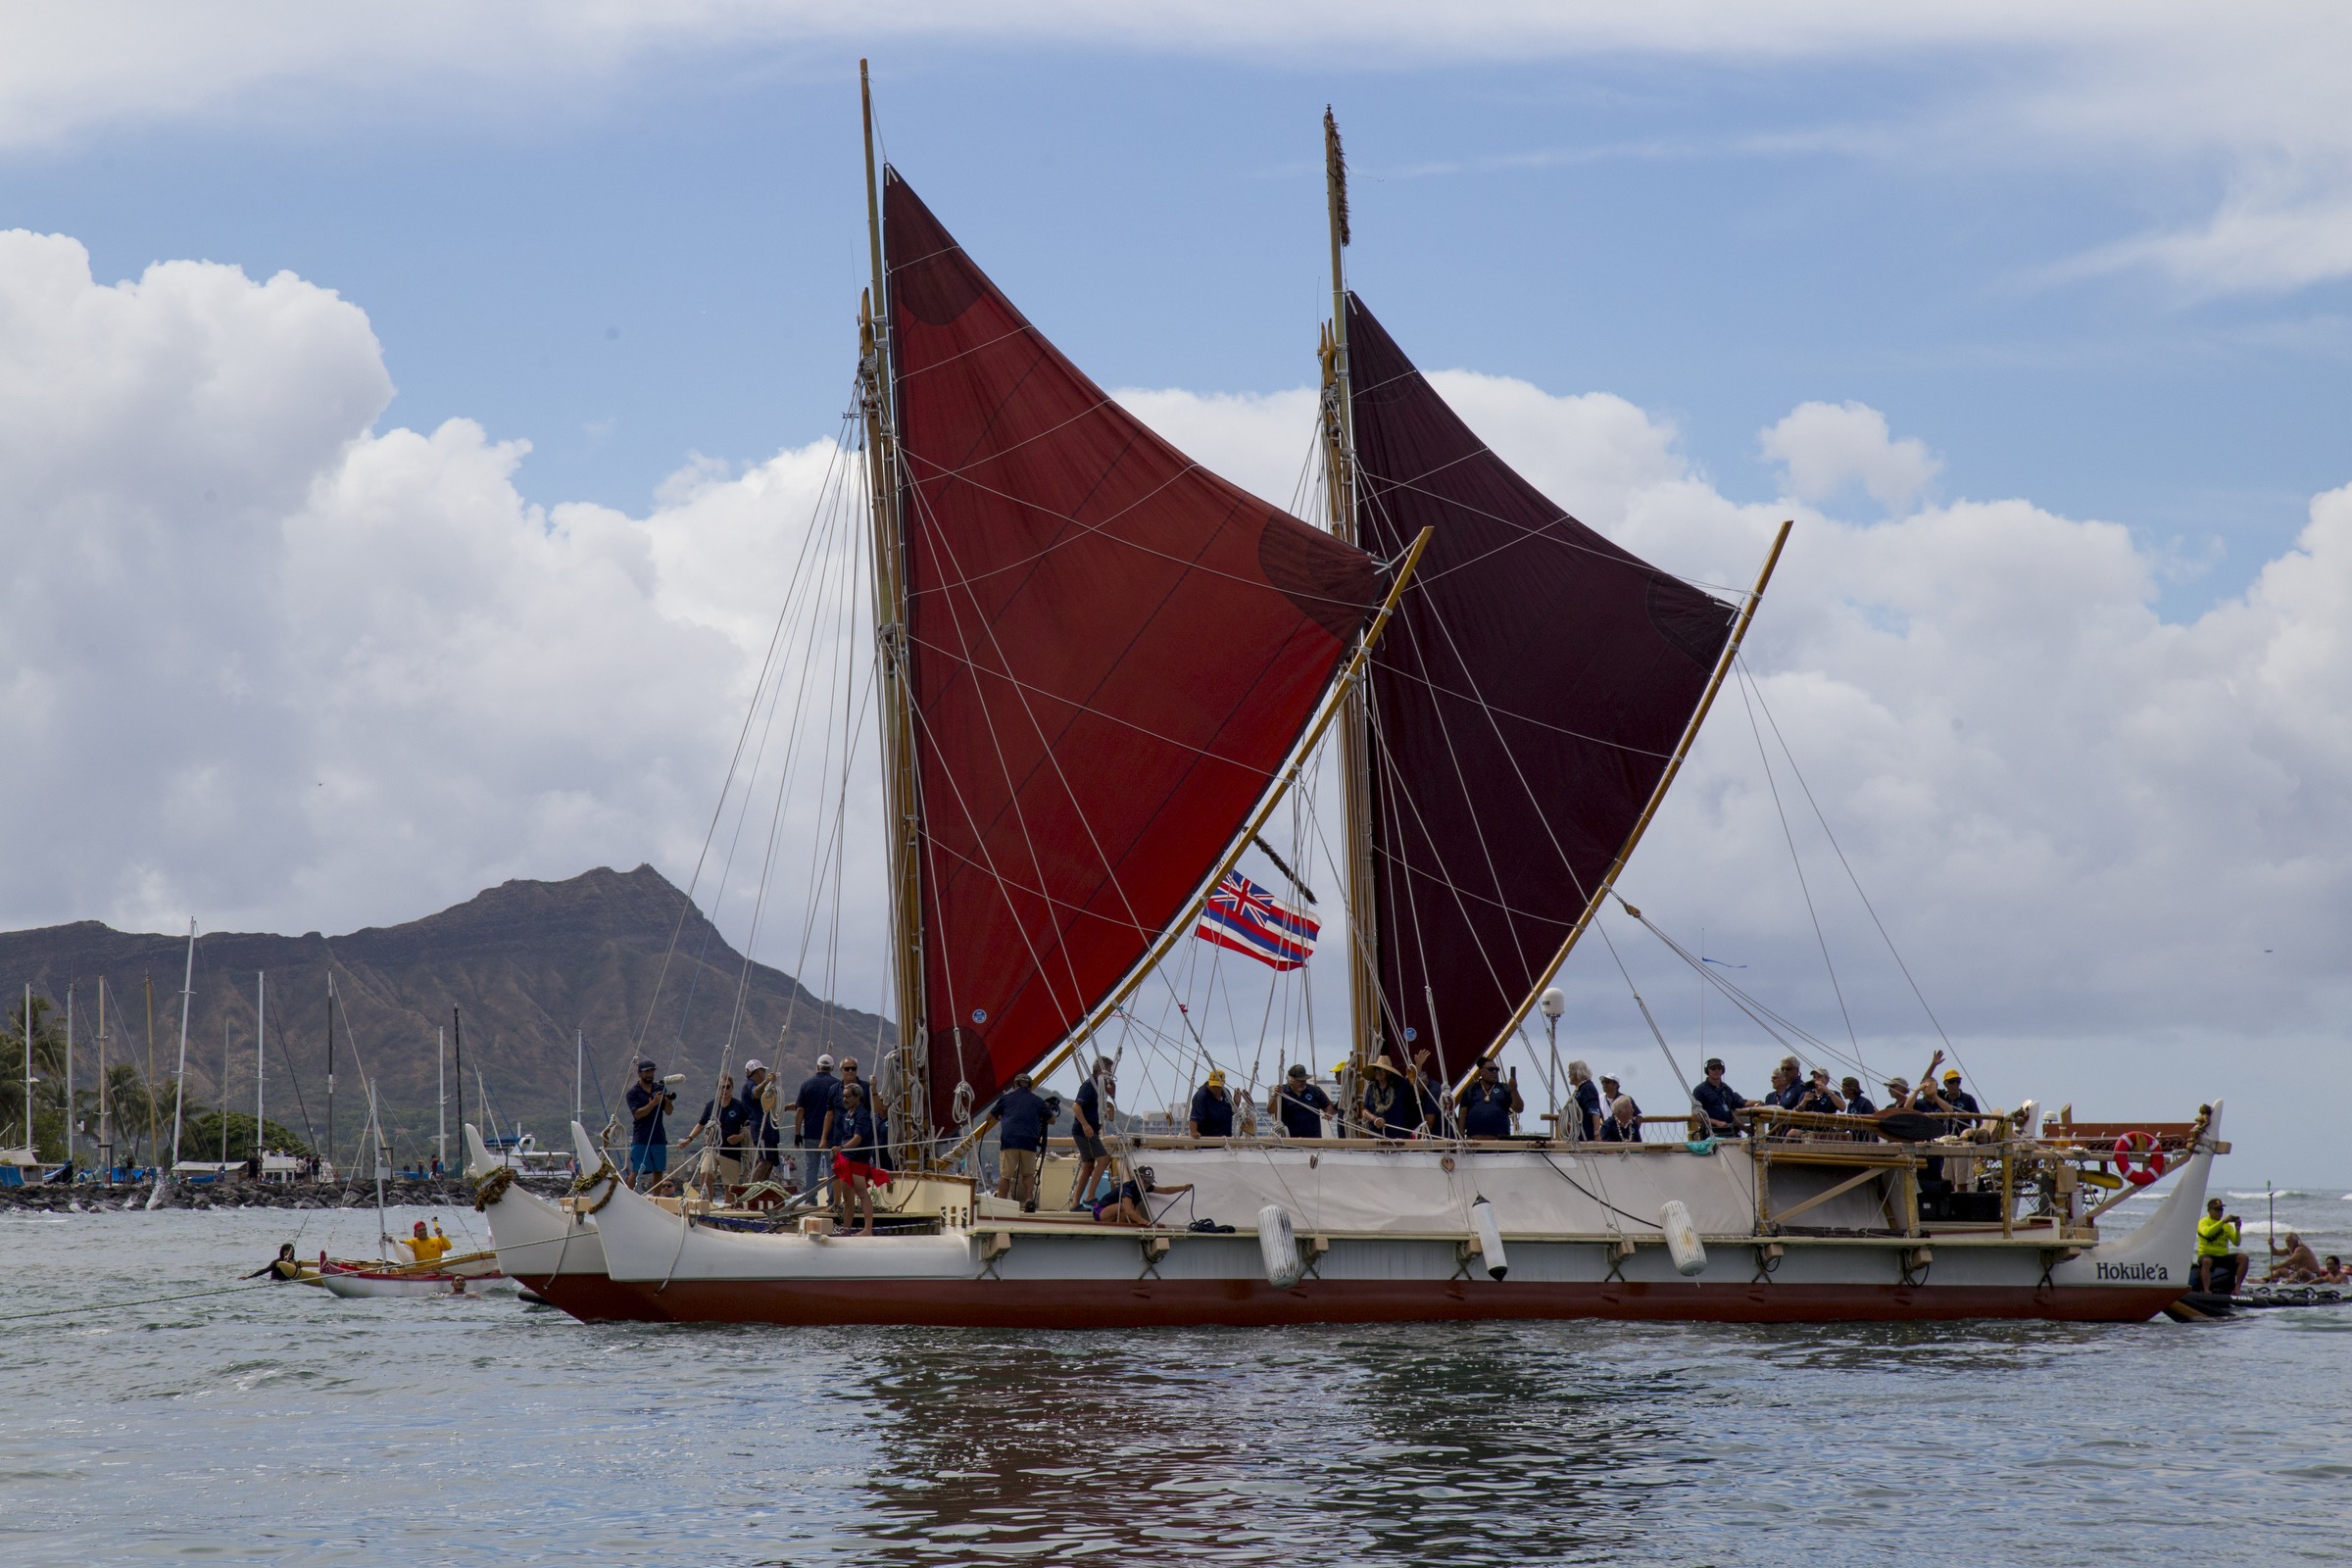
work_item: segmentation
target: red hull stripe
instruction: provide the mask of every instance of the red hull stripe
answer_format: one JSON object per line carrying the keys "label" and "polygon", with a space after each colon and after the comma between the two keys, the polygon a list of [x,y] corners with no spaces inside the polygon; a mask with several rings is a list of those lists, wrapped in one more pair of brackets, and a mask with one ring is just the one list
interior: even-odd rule
{"label": "red hull stripe", "polygon": [[605,1274],[568,1273],[551,1276],[514,1276],[521,1285],[575,1318],[587,1322],[621,1321],[654,1322],[671,1321],[671,1313],[652,1296],[656,1287],[614,1281]]}
{"label": "red hull stripe", "polygon": [[1258,1281],[688,1281],[643,1287],[670,1319],[686,1322],[756,1322],[791,1325],[865,1324],[1056,1329],[1594,1318],[1735,1322],[1849,1322],[1994,1318],[2129,1322],[2150,1319],[2181,1295],[2177,1288],[1898,1286],[1892,1285],[1712,1285],[1677,1283],[1526,1284],[1451,1281],[1315,1281],[1283,1291]]}

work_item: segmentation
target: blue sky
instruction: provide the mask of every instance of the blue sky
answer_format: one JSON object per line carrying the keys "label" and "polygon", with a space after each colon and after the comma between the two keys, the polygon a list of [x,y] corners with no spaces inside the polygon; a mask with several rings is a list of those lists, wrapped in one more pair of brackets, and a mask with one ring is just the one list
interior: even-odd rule
{"label": "blue sky", "polygon": [[[2144,268],[2056,276],[2070,259],[2213,209],[2230,174],[2221,157],[1984,144],[1952,129],[2049,65],[2013,44],[1770,62],[1634,55],[1316,68],[1138,50],[911,40],[879,50],[879,108],[893,158],[1013,296],[1104,384],[1266,392],[1305,381],[1323,284],[1316,117],[1336,104],[1356,171],[1353,280],[1424,363],[1526,378],[1553,393],[1609,390],[1676,422],[1686,451],[1729,495],[1765,501],[1776,492],[1755,435],[1802,400],[1865,401],[1943,459],[1936,497],[2029,497],[2065,514],[2118,520],[2179,563],[2163,604],[2182,615],[2235,591],[2301,527],[2310,495],[2346,478],[2342,413],[2352,388],[2351,283],[2201,295]],[[637,512],[690,452],[749,463],[827,431],[848,382],[851,308],[864,270],[853,50],[760,44],[651,54],[577,90],[333,92],[297,81],[194,115],[96,122],[0,156],[0,221],[81,238],[102,282],[179,256],[302,274],[367,309],[400,392],[384,418],[424,429],[460,414],[534,447],[517,482],[535,500],[593,500]]]}

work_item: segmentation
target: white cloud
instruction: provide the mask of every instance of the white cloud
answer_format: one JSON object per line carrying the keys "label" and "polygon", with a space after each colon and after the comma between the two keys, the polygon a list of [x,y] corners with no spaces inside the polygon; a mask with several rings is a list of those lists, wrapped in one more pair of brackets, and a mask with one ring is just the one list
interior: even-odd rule
{"label": "white cloud", "polygon": [[362,311],[287,273],[257,284],[229,267],[171,262],[117,287],[96,286],[74,241],[17,232],[0,235],[0,511],[10,613],[0,617],[0,728],[22,764],[0,768],[0,815],[24,826],[0,911],[11,924],[93,915],[157,928],[197,912],[209,927],[336,928],[416,916],[511,874],[567,875],[599,862],[691,866],[782,590],[830,462],[831,443],[783,454],[733,480],[690,468],[646,519],[589,506],[531,507],[511,482],[527,449],[456,419],[431,432],[369,430],[393,391]]}
{"label": "white cloud", "polygon": [[1856,402],[1838,405],[1807,401],[1759,435],[1762,455],[1784,467],[1789,494],[1804,501],[1826,502],[1855,482],[1891,512],[1917,500],[1941,466],[1917,438],[1891,439],[1886,419],[1881,412]]}

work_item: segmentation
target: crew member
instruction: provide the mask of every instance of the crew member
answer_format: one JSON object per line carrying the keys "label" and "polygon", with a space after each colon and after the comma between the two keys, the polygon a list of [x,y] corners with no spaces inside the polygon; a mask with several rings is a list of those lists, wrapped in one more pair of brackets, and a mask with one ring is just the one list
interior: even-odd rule
{"label": "crew member", "polygon": [[1011,1086],[1001,1095],[989,1111],[999,1124],[999,1178],[995,1191],[997,1197],[1018,1200],[1026,1213],[1036,1211],[1042,1152],[1046,1135],[1047,1103],[1033,1092],[1031,1073],[1016,1073]]}
{"label": "crew member", "polygon": [[1610,1116],[1602,1122],[1600,1142],[1637,1144],[1641,1142],[1639,1114],[1631,1099],[1620,1095],[1612,1103]]}
{"label": "crew member", "polygon": [[1225,1074],[1221,1068],[1214,1068],[1193,1098],[1188,1124],[1190,1136],[1197,1139],[1224,1139],[1233,1136],[1234,1120],[1234,1104],[1227,1088]]}
{"label": "crew member", "polygon": [[1741,1134],[1735,1113],[1749,1103],[1725,1082],[1725,1065],[1721,1058],[1709,1058],[1704,1065],[1704,1079],[1692,1091],[1692,1099],[1707,1120],[1709,1135],[1716,1138],[1736,1138]]}
{"label": "crew member", "polygon": [[711,1157],[708,1164],[719,1193],[742,1185],[743,1167],[742,1160],[747,1135],[747,1112],[735,1093],[732,1075],[722,1073],[717,1081],[712,1099],[703,1107],[694,1127],[680,1143],[690,1144],[699,1136],[708,1136]]}
{"label": "crew member", "polygon": [[1116,1087],[1111,1058],[1100,1056],[1075,1095],[1072,1137],[1080,1166],[1073,1190],[1071,1211],[1087,1210],[1096,1184],[1111,1175],[1111,1162],[1103,1139],[1110,1117],[1114,1115]]}
{"label": "crew member", "polygon": [[667,1148],[665,1113],[675,1105],[675,1092],[658,1080],[656,1060],[643,1056],[637,1063],[637,1081],[628,1088],[624,1101],[632,1118],[630,1138],[630,1167],[632,1186],[649,1185],[666,1171]]}
{"label": "crew member", "polygon": [[1572,1123],[1569,1135],[1572,1141],[1593,1141],[1598,1138],[1600,1123],[1604,1115],[1603,1102],[1589,1065],[1580,1058],[1568,1063],[1567,1074],[1570,1087],[1570,1108]]}
{"label": "crew member", "polygon": [[1486,1056],[1478,1062],[1476,1075],[1459,1099],[1458,1108],[1465,1137],[1475,1140],[1497,1140],[1510,1138],[1514,1116],[1525,1109],[1514,1067],[1507,1083],[1501,1078],[1496,1060]]}
{"label": "crew member", "polygon": [[794,1104],[794,1142],[803,1152],[803,1193],[814,1194],[824,1176],[826,1161],[824,1135],[826,1121],[839,1081],[834,1077],[834,1058],[829,1053],[818,1055],[813,1074],[800,1085]]}
{"label": "crew member", "polygon": [[1115,1193],[1093,1206],[1094,1216],[1099,1222],[1134,1225],[1152,1225],[1153,1217],[1148,1199],[1152,1196],[1171,1196],[1192,1191],[1192,1184],[1179,1184],[1163,1187],[1156,1185],[1152,1167],[1138,1167],[1131,1179],[1121,1185]]}
{"label": "crew member", "polygon": [[[875,1152],[875,1122],[867,1105],[865,1085],[845,1078],[842,1101],[827,1118],[833,1141],[832,1168],[836,1191],[836,1212],[844,1226],[861,1205],[863,1222],[859,1236],[875,1235],[872,1187],[890,1183],[890,1173],[871,1162]],[[844,1061],[845,1070],[855,1064]]]}
{"label": "crew member", "polygon": [[2221,1198],[2208,1199],[2205,1216],[2197,1222],[2196,1275],[2200,1292],[2213,1293],[2216,1274],[2227,1276],[2220,1293],[2234,1295],[2241,1287],[2251,1259],[2237,1250],[2241,1238],[2241,1222],[2238,1216],[2225,1213],[2226,1205]]}
{"label": "crew member", "polygon": [[743,1113],[745,1157],[752,1161],[748,1182],[754,1185],[768,1180],[779,1161],[780,1143],[778,1110],[781,1081],[758,1058],[746,1062],[745,1081],[740,1102]]}
{"label": "crew member", "polygon": [[1373,1138],[1411,1138],[1419,1119],[1408,1087],[1403,1083],[1391,1058],[1384,1053],[1366,1067],[1361,1108],[1368,1132]]}
{"label": "crew member", "polygon": [[1276,1117],[1287,1137],[1298,1139],[1320,1139],[1323,1135],[1323,1118],[1335,1108],[1330,1096],[1310,1081],[1308,1070],[1303,1064],[1293,1064],[1285,1082],[1270,1093],[1268,1108]]}

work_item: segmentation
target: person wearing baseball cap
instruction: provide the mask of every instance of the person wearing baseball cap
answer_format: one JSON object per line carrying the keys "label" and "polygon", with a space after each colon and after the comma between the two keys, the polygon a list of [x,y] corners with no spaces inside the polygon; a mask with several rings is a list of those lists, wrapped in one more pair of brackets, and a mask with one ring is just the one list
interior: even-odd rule
{"label": "person wearing baseball cap", "polygon": [[1234,1129],[1234,1106],[1222,1069],[1212,1069],[1192,1100],[1188,1130],[1193,1138],[1230,1138]]}
{"label": "person wearing baseball cap", "polygon": [[833,1073],[835,1062],[830,1053],[817,1056],[814,1073],[801,1084],[794,1100],[794,1143],[803,1152],[803,1193],[814,1194],[828,1168],[823,1137],[827,1120],[839,1083]]}
{"label": "person wearing baseball cap", "polygon": [[1954,1068],[1944,1070],[1941,1080],[1942,1085],[1941,1098],[1952,1110],[1974,1115],[1981,1112],[1980,1103],[1962,1088],[1962,1074]]}
{"label": "person wearing baseball cap", "polygon": [[1725,1064],[1721,1058],[1709,1057],[1704,1064],[1704,1079],[1691,1091],[1693,1101],[1707,1120],[1709,1136],[1716,1138],[1735,1138],[1741,1135],[1735,1113],[1749,1102],[1725,1082]]}
{"label": "person wearing baseball cap", "polygon": [[632,1118],[629,1165],[633,1186],[651,1185],[666,1170],[667,1145],[664,1112],[675,1105],[675,1092],[657,1078],[658,1064],[652,1057],[641,1057],[638,1061],[636,1081],[630,1086],[624,1099]]}
{"label": "person wearing baseball cap", "polygon": [[754,1058],[746,1062],[744,1087],[738,1100],[743,1111],[745,1156],[751,1161],[749,1182],[754,1185],[769,1178],[779,1160],[778,1098],[781,1086],[775,1076],[760,1058]]}

